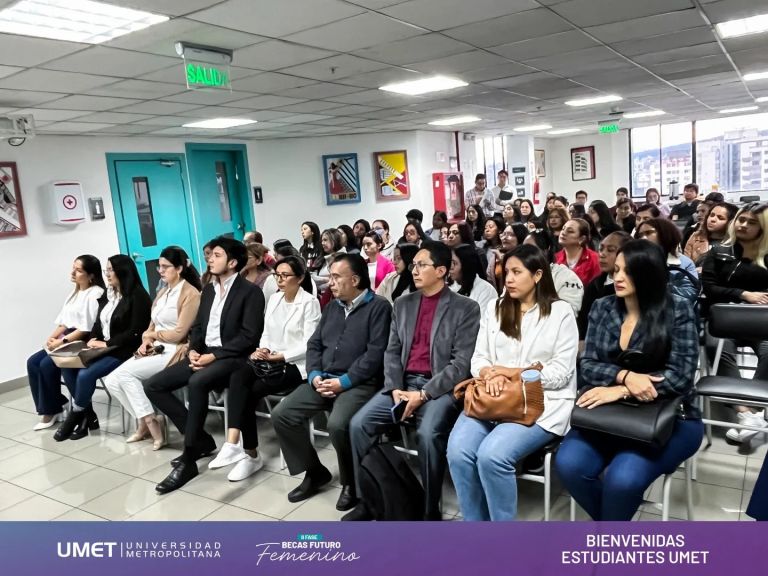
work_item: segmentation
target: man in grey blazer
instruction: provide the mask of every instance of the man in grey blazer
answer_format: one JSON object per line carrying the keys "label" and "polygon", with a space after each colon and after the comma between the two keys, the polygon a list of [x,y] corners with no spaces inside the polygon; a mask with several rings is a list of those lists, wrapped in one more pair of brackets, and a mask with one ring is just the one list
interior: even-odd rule
{"label": "man in grey blazer", "polygon": [[[401,400],[406,403],[403,420],[413,417],[417,426],[417,439],[421,474],[426,500],[423,514],[425,520],[441,520],[439,505],[446,465],[446,451],[449,434],[460,412],[452,394],[453,386],[470,376],[470,363],[479,329],[480,309],[476,302],[451,291],[445,283],[451,264],[451,250],[441,243],[427,242],[416,255],[411,267],[417,292],[398,298],[395,302],[388,345],[384,358],[384,391],[371,399],[351,420],[350,431],[356,479],[360,462],[381,433],[393,427],[391,408]],[[345,516],[343,520],[363,520],[371,517],[362,501],[357,507]]]}

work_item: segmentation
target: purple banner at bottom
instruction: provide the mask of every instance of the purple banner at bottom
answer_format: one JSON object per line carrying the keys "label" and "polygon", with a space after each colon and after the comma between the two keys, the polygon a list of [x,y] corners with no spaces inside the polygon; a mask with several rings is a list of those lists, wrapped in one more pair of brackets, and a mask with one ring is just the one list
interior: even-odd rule
{"label": "purple banner at bottom", "polygon": [[267,523],[263,522],[159,523],[18,522],[0,524],[0,574],[11,576],[39,576],[43,574],[75,574],[79,576],[118,576],[127,575],[198,576],[234,574],[367,576],[411,574],[432,574],[607,575],[724,575],[741,570],[752,573],[764,566],[768,528],[760,523],[588,523],[336,523]]}

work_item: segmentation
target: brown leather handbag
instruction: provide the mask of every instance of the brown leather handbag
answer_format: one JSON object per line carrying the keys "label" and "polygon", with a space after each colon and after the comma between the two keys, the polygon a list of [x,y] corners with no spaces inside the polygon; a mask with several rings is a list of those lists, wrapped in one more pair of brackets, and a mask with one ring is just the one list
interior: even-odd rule
{"label": "brown leather handbag", "polygon": [[457,400],[464,399],[464,411],[467,416],[480,420],[508,423],[516,423],[528,426],[533,425],[544,412],[544,395],[540,380],[524,383],[521,377],[522,372],[529,370],[542,370],[540,362],[526,368],[513,368],[513,378],[506,378],[503,387],[499,396],[491,396],[486,390],[486,383],[481,378],[472,378],[455,385],[453,393]]}

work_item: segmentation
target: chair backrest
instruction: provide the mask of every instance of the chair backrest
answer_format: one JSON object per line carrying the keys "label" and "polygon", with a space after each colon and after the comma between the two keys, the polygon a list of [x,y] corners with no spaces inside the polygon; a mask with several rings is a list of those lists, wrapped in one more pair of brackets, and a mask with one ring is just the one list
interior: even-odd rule
{"label": "chair backrest", "polygon": [[744,340],[768,340],[768,306],[740,304],[715,304],[709,308],[709,333],[716,338],[730,338]]}

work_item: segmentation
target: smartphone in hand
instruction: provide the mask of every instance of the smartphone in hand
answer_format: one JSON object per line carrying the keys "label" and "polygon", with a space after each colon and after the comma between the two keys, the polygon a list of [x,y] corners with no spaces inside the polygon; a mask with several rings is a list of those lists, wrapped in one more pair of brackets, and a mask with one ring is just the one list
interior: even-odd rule
{"label": "smartphone in hand", "polygon": [[400,423],[402,420],[407,403],[405,400],[401,400],[392,406],[391,413],[392,419],[394,423]]}

